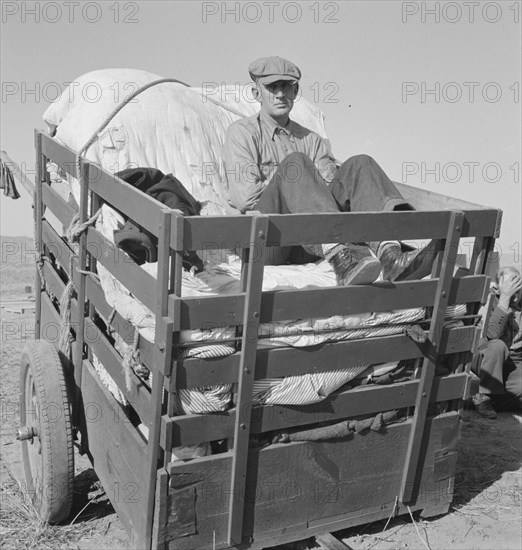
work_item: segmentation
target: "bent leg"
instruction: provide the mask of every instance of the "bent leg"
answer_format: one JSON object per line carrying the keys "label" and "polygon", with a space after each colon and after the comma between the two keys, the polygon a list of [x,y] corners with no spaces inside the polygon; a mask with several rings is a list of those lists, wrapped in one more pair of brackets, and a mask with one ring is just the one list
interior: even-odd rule
{"label": "bent leg", "polygon": [[[293,214],[298,213],[339,212],[337,205],[329,190],[312,161],[303,153],[294,152],[287,156],[280,164],[270,182],[266,187],[256,205],[256,209],[263,213]],[[322,245],[304,245],[306,246],[269,247],[266,263],[273,265],[278,265],[286,262],[297,263],[306,263],[324,257],[324,251]]]}
{"label": "bent leg", "polygon": [[[305,154],[296,152],[289,155],[281,162],[272,179],[263,192],[256,206],[259,211],[266,213],[294,214],[299,213],[326,213],[339,212],[339,208],[327,185],[321,177],[313,162]],[[301,245],[308,255],[323,257],[332,264],[338,283],[343,285],[356,284],[368,284],[374,282],[379,276],[381,269],[381,263],[366,245],[327,243],[321,244]]]}
{"label": "bent leg", "polygon": [[504,374],[505,394],[501,396],[495,396],[494,401],[496,407],[506,410],[511,410],[522,411],[522,351],[514,352],[512,351],[504,365]]}
{"label": "bent leg", "polygon": [[479,390],[481,394],[488,395],[502,395],[505,393],[504,380],[504,366],[509,356],[509,351],[505,343],[501,340],[495,339],[487,342],[480,347],[479,351],[482,357],[479,374],[480,384]]}
{"label": "bent leg", "polygon": [[256,209],[264,213],[278,213],[282,214],[297,213],[339,212],[338,206],[324,181],[321,177],[313,162],[303,153],[294,152],[287,156],[280,164],[270,182],[266,187],[256,205]]}
{"label": "bent leg", "polygon": [[393,183],[374,159],[367,155],[357,155],[348,159],[342,164],[330,185],[330,189],[341,210],[355,212],[372,211],[414,210],[414,209],[402,196]]}

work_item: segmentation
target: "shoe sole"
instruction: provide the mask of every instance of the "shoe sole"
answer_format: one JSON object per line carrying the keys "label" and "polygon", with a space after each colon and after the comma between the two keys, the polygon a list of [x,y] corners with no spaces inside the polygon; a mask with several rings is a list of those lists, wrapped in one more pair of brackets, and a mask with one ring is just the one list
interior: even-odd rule
{"label": "shoe sole", "polygon": [[362,260],[354,267],[349,276],[343,279],[343,286],[354,285],[372,284],[378,278],[382,268],[381,263],[376,257],[369,257]]}

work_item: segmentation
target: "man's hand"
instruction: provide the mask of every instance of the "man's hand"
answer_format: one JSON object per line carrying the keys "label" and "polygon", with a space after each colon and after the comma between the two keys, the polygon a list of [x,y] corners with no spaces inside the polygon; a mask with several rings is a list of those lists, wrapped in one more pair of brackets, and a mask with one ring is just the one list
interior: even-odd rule
{"label": "man's hand", "polygon": [[499,306],[506,310],[509,310],[511,298],[518,292],[522,292],[522,276],[517,273],[510,272],[503,275],[499,281],[498,285],[499,295]]}

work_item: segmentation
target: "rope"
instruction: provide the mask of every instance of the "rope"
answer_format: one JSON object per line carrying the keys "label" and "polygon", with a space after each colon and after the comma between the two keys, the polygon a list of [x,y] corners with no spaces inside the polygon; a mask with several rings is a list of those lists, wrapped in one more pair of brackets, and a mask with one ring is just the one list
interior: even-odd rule
{"label": "rope", "polygon": [[113,325],[112,327],[112,323],[114,319],[117,312],[116,308],[114,306],[107,320],[107,329],[109,334],[112,337],[115,331]]}
{"label": "rope", "polygon": [[[130,102],[136,97],[151,87],[164,83],[176,83],[184,86],[190,88],[191,86],[177,79],[171,78],[162,78],[144,85],[128,96],[106,117],[102,123],[87,141],[77,154],[76,159],[77,178],[81,179],[81,158],[84,154],[99,136],[99,135],[107,126],[116,115]],[[246,115],[235,109],[215,99],[205,95],[206,99],[220,107],[242,118],[246,118]]]}
{"label": "rope", "polygon": [[138,345],[139,341],[139,331],[136,327],[134,334],[133,344],[132,348],[125,353],[123,359],[122,363],[122,367],[125,377],[126,388],[130,393],[132,390],[132,375],[136,372],[137,374],[141,367],[139,353]]}
{"label": "rope", "polygon": [[418,529],[417,524],[414,519],[409,505],[407,505],[408,511],[415,528],[416,531],[419,538],[427,550],[431,550],[431,549],[428,543],[422,537]]}
{"label": "rope", "polygon": [[73,266],[74,256],[71,256],[70,261],[70,273],[69,280],[62,293],[60,300],[60,335],[58,345],[59,349],[67,358],[71,358],[71,346],[73,339],[70,333],[71,323],[71,303],[73,295],[75,291],[72,274],[73,274]]}
{"label": "rope", "polygon": [[70,224],[66,231],[66,236],[69,242],[74,243],[78,241],[79,237],[87,228],[95,223],[101,214],[101,207],[96,213],[83,223],[80,223],[80,214],[76,213],[71,220]]}
{"label": "rope", "polygon": [[82,270],[77,268],[76,271],[81,274],[92,276],[99,284],[101,280],[98,274],[91,271],[86,270]]}
{"label": "rope", "polygon": [[37,229],[36,210],[35,206],[34,226],[33,235],[33,240],[35,251],[35,261],[39,276],[40,282],[40,291],[43,292],[45,291],[45,280],[43,271],[44,255],[42,251],[38,245],[37,238]]}

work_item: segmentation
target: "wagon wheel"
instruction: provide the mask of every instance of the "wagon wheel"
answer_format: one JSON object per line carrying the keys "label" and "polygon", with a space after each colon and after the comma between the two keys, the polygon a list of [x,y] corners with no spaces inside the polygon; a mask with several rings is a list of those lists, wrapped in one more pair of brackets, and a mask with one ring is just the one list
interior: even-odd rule
{"label": "wagon wheel", "polygon": [[74,471],[74,453],[70,409],[63,369],[57,350],[53,345],[43,340],[38,340],[25,345],[21,356],[20,399],[20,413],[21,427],[17,438],[21,440],[22,459],[28,496],[30,496],[41,520],[51,523],[57,523],[66,519],[70,513],[72,504]]}

